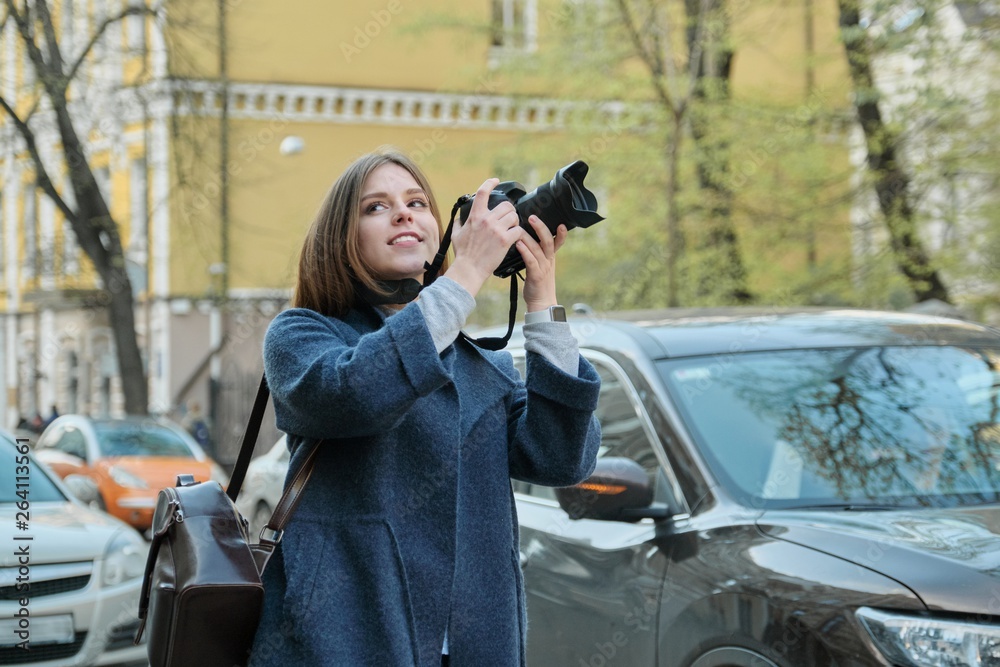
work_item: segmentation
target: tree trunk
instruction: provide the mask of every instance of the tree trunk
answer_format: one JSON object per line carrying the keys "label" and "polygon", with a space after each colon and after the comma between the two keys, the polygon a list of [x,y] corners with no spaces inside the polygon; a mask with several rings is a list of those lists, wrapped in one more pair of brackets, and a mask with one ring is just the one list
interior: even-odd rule
{"label": "tree trunk", "polygon": [[51,98],[56,117],[71,183],[77,203],[77,214],[68,218],[81,247],[93,263],[104,284],[110,326],[113,334],[126,414],[143,415],[148,413],[148,386],[136,337],[132,286],[126,271],[124,254],[118,229],[99,190],[95,177],[86,160],[82,145],[73,126],[65,100]]}
{"label": "tree trunk", "polygon": [[727,141],[713,137],[709,119],[704,114],[705,103],[727,102],[730,97],[730,81],[733,52],[729,45],[728,25],[724,0],[711,0],[707,16],[709,24],[700,30],[702,44],[698,48],[699,31],[696,23],[701,15],[700,0],[685,0],[687,23],[686,33],[689,58],[701,57],[696,66],[695,102],[690,115],[690,124],[696,151],[696,169],[700,188],[705,197],[704,222],[708,229],[703,238],[703,254],[710,259],[700,267],[698,294],[704,296],[719,292],[712,286],[721,283],[723,296],[729,302],[741,304],[752,302],[738,236],[732,221],[733,197],[729,176],[729,146]]}
{"label": "tree trunk", "polygon": [[917,302],[933,299],[949,302],[948,292],[917,235],[916,215],[909,193],[910,177],[897,159],[900,143],[899,136],[884,124],[877,100],[872,71],[872,47],[867,35],[860,25],[859,0],[838,0],[840,26],[854,91],[855,106],[866,141],[868,170],[872,174],[880,209],[885,219],[890,238],[890,246],[898,268],[906,278]]}

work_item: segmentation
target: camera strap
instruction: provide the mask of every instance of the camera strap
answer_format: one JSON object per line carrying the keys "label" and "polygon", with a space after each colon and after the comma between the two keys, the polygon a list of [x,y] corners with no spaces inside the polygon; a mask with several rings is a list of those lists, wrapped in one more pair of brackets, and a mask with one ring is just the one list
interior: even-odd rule
{"label": "camera strap", "polygon": [[[515,273],[511,275],[509,319],[507,333],[502,337],[486,337],[475,339],[460,331],[459,336],[469,342],[481,348],[489,350],[500,350],[505,348],[512,334],[516,318],[518,294],[517,280],[519,276]],[[453,206],[448,226],[442,238],[439,250],[432,263],[425,262],[425,273],[423,281],[423,287],[430,285],[437,278],[451,243],[451,234],[458,209],[473,196],[464,194]]]}

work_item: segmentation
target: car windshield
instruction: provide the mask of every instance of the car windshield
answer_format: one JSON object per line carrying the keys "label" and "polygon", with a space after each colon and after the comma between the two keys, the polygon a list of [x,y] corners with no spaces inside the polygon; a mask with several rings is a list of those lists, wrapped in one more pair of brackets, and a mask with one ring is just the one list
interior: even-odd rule
{"label": "car windshield", "polygon": [[66,498],[45,473],[39,469],[39,463],[33,460],[25,465],[23,455],[15,449],[15,443],[0,435],[0,504],[8,504],[26,501],[30,504],[36,502],[65,502]]}
{"label": "car windshield", "polygon": [[661,362],[662,373],[677,399],[685,423],[718,479],[744,504],[760,508],[818,505],[903,506],[972,504],[1000,501],[1000,349],[910,346],[900,347],[800,350],[736,354]]}
{"label": "car windshield", "polygon": [[94,428],[101,456],[106,457],[132,456],[137,457],[178,457],[193,458],[194,454],[192,450],[180,435],[168,428],[158,424],[145,422],[139,423],[110,423],[94,422]]}

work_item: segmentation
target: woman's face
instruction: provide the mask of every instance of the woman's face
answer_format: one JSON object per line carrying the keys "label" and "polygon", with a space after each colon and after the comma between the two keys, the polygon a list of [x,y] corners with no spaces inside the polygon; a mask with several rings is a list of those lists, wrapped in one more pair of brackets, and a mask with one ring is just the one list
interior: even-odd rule
{"label": "woman's face", "polygon": [[409,171],[396,163],[387,163],[374,170],[365,181],[360,202],[359,237],[361,255],[379,280],[397,280],[407,278],[422,279],[424,272],[424,263],[432,261],[439,247],[438,222],[431,213],[429,198]]}

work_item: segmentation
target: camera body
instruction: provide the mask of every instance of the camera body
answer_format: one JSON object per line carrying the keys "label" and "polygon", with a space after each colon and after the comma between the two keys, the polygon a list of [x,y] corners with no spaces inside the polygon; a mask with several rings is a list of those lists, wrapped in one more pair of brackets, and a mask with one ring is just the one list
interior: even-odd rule
{"label": "camera body", "polygon": [[[551,181],[528,193],[519,182],[509,181],[499,183],[489,196],[487,204],[490,210],[505,201],[511,202],[517,212],[520,226],[528,231],[533,238],[538,239],[527,218],[532,215],[537,215],[554,235],[560,223],[571,229],[578,227],[588,227],[604,219],[596,212],[598,204],[595,196],[582,185],[589,168],[586,163],[578,160],[560,169]],[[502,262],[493,272],[496,277],[505,278],[524,268],[523,260],[515,247],[511,247]],[[466,194],[456,202],[460,224],[466,222],[475,196]]]}

